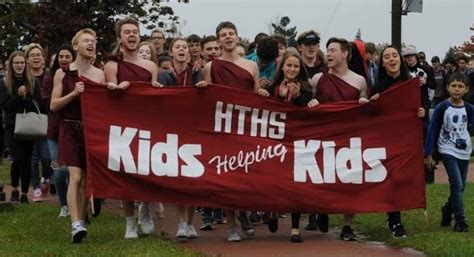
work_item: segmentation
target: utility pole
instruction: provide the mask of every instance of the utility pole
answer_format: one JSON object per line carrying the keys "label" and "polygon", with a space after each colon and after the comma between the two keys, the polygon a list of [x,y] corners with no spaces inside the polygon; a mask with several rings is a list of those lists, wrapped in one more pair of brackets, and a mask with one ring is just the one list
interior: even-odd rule
{"label": "utility pole", "polygon": [[401,49],[401,40],[402,10],[402,0],[392,0],[392,44],[400,49]]}

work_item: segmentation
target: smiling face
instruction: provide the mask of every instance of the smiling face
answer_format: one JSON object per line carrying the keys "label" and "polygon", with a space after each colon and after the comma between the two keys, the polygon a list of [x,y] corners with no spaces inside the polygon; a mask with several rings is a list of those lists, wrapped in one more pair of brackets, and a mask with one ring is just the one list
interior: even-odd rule
{"label": "smiling face", "polygon": [[96,42],[97,42],[95,36],[89,33],[83,32],[85,33],[82,33],[78,36],[77,41],[73,46],[77,53],[77,55],[79,55],[87,59],[91,59],[95,58]]}
{"label": "smiling face", "polygon": [[34,48],[32,48],[28,53],[28,62],[29,68],[35,70],[39,70],[43,68],[44,63],[44,59],[42,50],[36,47]]}
{"label": "smiling face", "polygon": [[26,66],[26,60],[24,56],[16,56],[12,59],[12,63],[11,63],[13,71],[15,75],[15,76],[20,77],[22,76]]}
{"label": "smiling face", "polygon": [[121,29],[120,36],[118,39],[119,44],[127,51],[136,51],[138,46],[140,42],[139,28],[135,25],[130,23],[126,23],[121,26]]}
{"label": "smiling face", "polygon": [[401,61],[402,61],[399,53],[395,48],[389,47],[382,52],[382,65],[386,70],[387,74],[393,77],[397,77],[400,73]]}
{"label": "smiling face", "polygon": [[138,50],[138,55],[142,58],[147,60],[151,60],[151,49],[149,45],[142,45]]}
{"label": "smiling face", "polygon": [[170,54],[173,59],[174,60],[178,62],[187,62],[190,58],[190,54],[188,45],[187,41],[183,39],[179,39],[174,42],[171,48],[171,50]]}
{"label": "smiling face", "polygon": [[289,57],[285,59],[283,64],[282,66],[282,70],[284,75],[284,79],[291,80],[289,81],[295,80],[295,79],[298,75],[300,71],[301,65],[300,61],[297,57],[293,56],[289,56]]}
{"label": "smiling face", "polygon": [[202,51],[203,56],[206,61],[211,61],[211,60],[219,57],[221,53],[220,47],[217,42],[218,41],[208,41],[210,42],[206,42],[203,46],[203,53]]}
{"label": "smiling face", "polygon": [[69,50],[63,49],[64,50],[60,50],[58,54],[58,60],[61,67],[70,64],[72,61],[73,63],[73,56],[71,52]]}

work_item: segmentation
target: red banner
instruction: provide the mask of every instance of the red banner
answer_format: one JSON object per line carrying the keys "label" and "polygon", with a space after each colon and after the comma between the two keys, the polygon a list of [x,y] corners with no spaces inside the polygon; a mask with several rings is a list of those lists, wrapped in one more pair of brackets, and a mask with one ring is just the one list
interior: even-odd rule
{"label": "red banner", "polygon": [[384,92],[378,101],[361,106],[354,102],[326,104],[310,109],[300,107],[259,96],[254,93],[216,85],[205,88],[179,87],[157,89],[144,84],[135,83],[124,92],[108,91],[104,86],[88,85],[82,97],[87,157],[89,190],[95,197],[130,200],[157,201],[247,210],[337,213],[346,212],[375,212],[401,210],[425,207],[425,197],[422,140],[422,124],[416,113],[420,103],[419,88],[415,79]]}

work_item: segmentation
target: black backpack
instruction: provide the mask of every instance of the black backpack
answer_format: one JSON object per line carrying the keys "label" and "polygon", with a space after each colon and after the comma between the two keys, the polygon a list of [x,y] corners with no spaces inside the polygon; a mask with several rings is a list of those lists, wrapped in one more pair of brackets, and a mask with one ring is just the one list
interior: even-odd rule
{"label": "black backpack", "polygon": [[[433,120],[437,118],[437,123],[438,125],[436,129],[433,147],[432,156],[433,160],[441,160],[440,154],[438,150],[438,140],[441,130],[443,124],[444,116],[446,110],[449,106],[449,100],[445,100],[439,104],[440,108],[440,111],[438,116],[436,117],[432,117]],[[464,107],[466,111],[468,128],[468,131],[470,135],[474,134],[472,119],[473,108],[471,104],[465,101],[464,106]]]}

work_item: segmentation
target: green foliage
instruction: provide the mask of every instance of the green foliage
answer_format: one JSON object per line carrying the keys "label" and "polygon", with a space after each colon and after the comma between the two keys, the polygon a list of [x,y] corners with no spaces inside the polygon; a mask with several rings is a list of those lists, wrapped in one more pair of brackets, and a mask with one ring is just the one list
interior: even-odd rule
{"label": "green foliage", "polygon": [[292,27],[288,27],[290,23],[291,22],[289,17],[285,16],[280,19],[280,20],[279,24],[272,23],[271,25],[273,29],[274,34],[279,34],[283,36],[284,36],[288,43],[288,46],[296,47],[297,46],[296,39],[297,32],[296,30],[296,26]]}
{"label": "green foliage", "polygon": [[446,53],[444,59],[445,61],[448,58],[453,59],[455,60],[458,55],[457,56],[456,49],[454,47],[450,47]]}
{"label": "green foliage", "polygon": [[[0,4],[0,59],[6,57],[13,51],[32,42],[40,43],[45,49],[53,51],[66,42],[70,42],[75,33],[80,29],[88,27],[94,29],[98,36],[98,52],[108,52],[115,40],[114,24],[119,17],[130,16],[136,18],[148,29],[153,29],[157,27],[164,27],[168,24],[179,23],[178,18],[170,7],[160,5],[158,0],[135,0],[123,1],[103,0],[99,1],[91,0],[72,1],[52,0],[47,3],[25,4],[16,4],[10,3]],[[171,33],[170,28],[164,30]]]}

